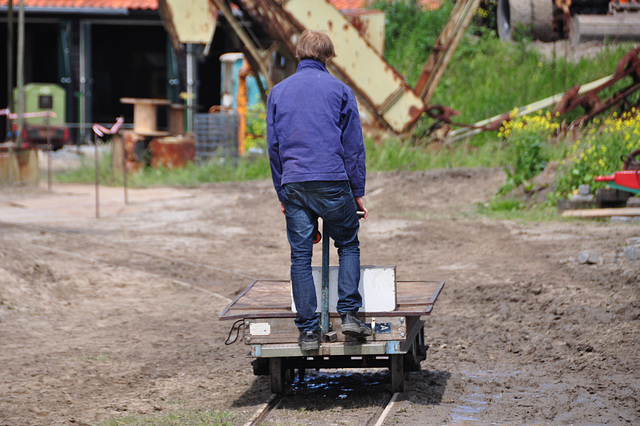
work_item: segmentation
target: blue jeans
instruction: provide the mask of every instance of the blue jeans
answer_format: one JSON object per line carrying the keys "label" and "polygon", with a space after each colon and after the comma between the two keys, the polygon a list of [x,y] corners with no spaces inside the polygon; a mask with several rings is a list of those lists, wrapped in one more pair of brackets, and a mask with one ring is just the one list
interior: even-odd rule
{"label": "blue jeans", "polygon": [[319,316],[316,312],[317,301],[311,266],[313,250],[313,240],[319,217],[323,218],[325,233],[324,238],[332,237],[338,250],[339,262],[337,311],[341,313],[350,312],[357,312],[362,305],[362,299],[358,289],[360,278],[360,253],[358,235],[359,225],[355,200],[350,187],[347,181],[310,181],[312,182],[288,183],[283,186],[281,192],[284,200],[288,239],[291,247],[291,280],[294,300],[298,314],[295,323],[301,332],[311,331],[319,327]]}

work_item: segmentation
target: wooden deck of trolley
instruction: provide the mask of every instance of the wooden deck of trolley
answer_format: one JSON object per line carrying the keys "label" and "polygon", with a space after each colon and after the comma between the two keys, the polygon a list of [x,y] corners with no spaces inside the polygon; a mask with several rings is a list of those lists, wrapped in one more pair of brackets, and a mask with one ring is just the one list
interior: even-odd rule
{"label": "wooden deck of trolley", "polygon": [[[296,318],[296,313],[291,310],[291,285],[289,280],[256,280],[251,284],[232,302],[227,306],[220,316],[221,320],[253,319],[260,318]],[[444,285],[444,281],[397,281],[397,304],[395,310],[383,312],[365,312],[360,315],[366,317],[378,316],[393,317],[426,316],[430,314],[434,304]],[[329,317],[338,317],[337,313],[331,313]]]}
{"label": "wooden deck of trolley", "polygon": [[330,368],[389,368],[391,375],[391,388],[394,393],[404,390],[404,371],[416,371],[426,355],[427,347],[424,340],[424,321],[421,317],[430,315],[436,301],[444,286],[444,281],[396,281],[396,309],[384,312],[360,312],[360,317],[372,327],[373,334],[362,341],[341,334],[341,322],[337,313],[330,313],[329,323],[335,340],[321,343],[317,351],[302,351],[297,342],[299,334],[293,320],[297,316],[292,307],[290,281],[257,280],[225,308],[220,316],[220,320],[236,320],[242,323],[238,329],[239,336],[251,349],[251,356],[268,364],[266,371],[257,374],[269,374],[272,393],[284,393],[289,372],[296,370],[304,374],[305,369]]}

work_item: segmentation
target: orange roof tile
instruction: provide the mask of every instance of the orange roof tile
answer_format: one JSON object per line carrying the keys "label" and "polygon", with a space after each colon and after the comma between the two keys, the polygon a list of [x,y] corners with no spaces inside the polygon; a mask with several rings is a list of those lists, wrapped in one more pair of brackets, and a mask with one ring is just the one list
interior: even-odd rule
{"label": "orange roof tile", "polygon": [[330,0],[334,7],[340,10],[357,9],[361,9],[366,7],[368,2],[365,0]]}
{"label": "orange roof tile", "polygon": [[[100,8],[117,9],[122,8],[136,10],[158,10],[158,0],[24,0],[25,7],[34,8],[43,7],[52,8]],[[329,0],[338,10],[350,10],[367,8],[372,2],[372,0]],[[440,4],[440,0],[421,0],[421,3],[427,8],[432,10],[438,8]],[[0,6],[7,6],[9,0],[0,0]],[[14,8],[17,9],[17,0],[13,2]]]}
{"label": "orange roof tile", "polygon": [[[31,8],[45,7],[50,8],[97,8],[118,9],[122,8],[136,10],[158,10],[158,0],[24,0],[24,6]],[[8,6],[8,0],[0,0],[0,6]],[[18,6],[18,2],[14,0],[13,7],[17,10]]]}
{"label": "orange roof tile", "polygon": [[[366,8],[373,3],[373,0],[329,0],[337,9],[342,10],[362,9]],[[425,9],[433,10],[439,8],[441,1],[439,0],[419,0]]]}

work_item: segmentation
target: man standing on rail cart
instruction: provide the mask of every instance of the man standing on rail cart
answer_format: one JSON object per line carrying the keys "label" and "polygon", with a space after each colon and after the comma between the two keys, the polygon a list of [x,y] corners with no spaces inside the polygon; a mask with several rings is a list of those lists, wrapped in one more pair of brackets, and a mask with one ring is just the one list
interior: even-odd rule
{"label": "man standing on rail cart", "polygon": [[303,32],[296,47],[296,56],[299,62],[296,73],[275,86],[269,94],[267,102],[267,136],[273,183],[286,218],[288,240],[291,248],[291,280],[294,300],[298,314],[295,323],[300,331],[299,346],[305,351],[318,349],[321,338],[316,292],[312,276],[311,262],[314,239],[320,216],[325,224],[325,238],[332,238],[338,250],[339,265],[337,310],[341,317],[343,334],[359,337],[364,337],[372,334],[371,328],[362,322],[357,313],[363,304],[358,288],[360,277],[360,253],[358,235],[359,226],[357,210],[364,211],[365,219],[368,214],[363,201],[366,174],[364,141],[356,100],[352,90],[328,72],[325,64],[335,56],[333,43],[324,32],[307,30]]}

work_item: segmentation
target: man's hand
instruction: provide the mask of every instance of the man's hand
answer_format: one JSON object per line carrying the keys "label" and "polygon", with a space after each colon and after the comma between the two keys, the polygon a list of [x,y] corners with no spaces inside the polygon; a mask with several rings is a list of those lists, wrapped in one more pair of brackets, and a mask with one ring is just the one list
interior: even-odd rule
{"label": "man's hand", "polygon": [[285,214],[285,206],[284,202],[281,202],[281,208],[282,214]]}
{"label": "man's hand", "polygon": [[368,210],[364,205],[363,197],[355,197],[355,200],[357,205],[357,209],[361,211],[364,211],[364,215],[363,219],[366,219],[368,216]]}

